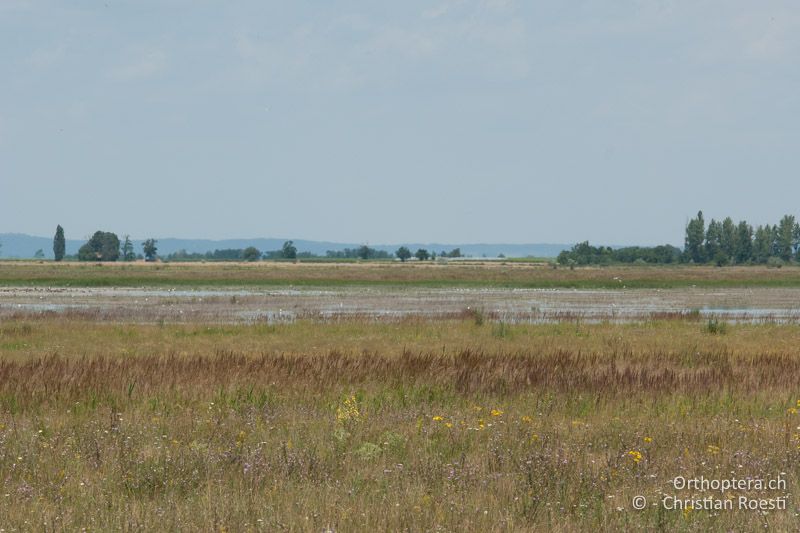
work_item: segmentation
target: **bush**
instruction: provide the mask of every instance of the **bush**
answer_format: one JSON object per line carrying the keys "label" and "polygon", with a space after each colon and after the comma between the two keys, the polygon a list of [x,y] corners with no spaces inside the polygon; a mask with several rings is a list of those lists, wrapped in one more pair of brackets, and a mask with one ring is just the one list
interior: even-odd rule
{"label": "bush", "polygon": [[769,257],[766,263],[768,267],[775,268],[781,268],[785,263],[783,260],[777,257]]}
{"label": "bush", "polygon": [[727,323],[723,321],[714,318],[708,320],[706,327],[706,332],[712,334],[719,334],[721,335],[727,333]]}

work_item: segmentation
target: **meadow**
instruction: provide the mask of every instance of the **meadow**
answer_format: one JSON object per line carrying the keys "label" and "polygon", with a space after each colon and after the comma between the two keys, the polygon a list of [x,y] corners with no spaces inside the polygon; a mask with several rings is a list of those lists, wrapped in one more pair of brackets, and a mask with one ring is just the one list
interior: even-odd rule
{"label": "meadow", "polygon": [[[436,316],[310,316],[279,323],[181,320],[122,312],[109,315],[73,312],[8,312],[0,320],[0,531],[121,530],[260,531],[570,531],[603,530],[719,531],[798,528],[798,503],[792,498],[800,476],[800,324],[781,320],[729,323],[693,312],[646,315],[624,322],[589,322],[574,317],[547,323],[506,323],[489,309],[472,308]],[[337,287],[388,283],[411,287],[433,283],[542,283],[599,283],[609,276],[649,283],[746,286],[758,277],[766,286],[793,287],[797,269],[625,268],[563,270],[529,265],[337,265],[328,271],[319,264],[195,265],[65,265],[0,263],[2,284],[37,287],[49,280],[73,287],[109,282],[130,286],[248,287],[261,284],[330,283]],[[670,495],[683,499],[786,498],[787,509],[714,511],[699,508],[666,509],[661,500]],[[675,477],[719,479],[785,479],[786,488],[712,492],[670,486]],[[647,498],[643,510],[633,508],[634,496]],[[242,305],[231,296],[226,307]]]}
{"label": "meadow", "polygon": [[385,261],[346,263],[337,262],[323,263],[318,262],[192,263],[101,263],[10,261],[0,261],[0,286],[105,287],[338,287],[342,286],[389,287],[395,286],[438,287],[576,288],[591,289],[715,287],[800,287],[800,268],[793,266],[778,268],[763,266],[716,267],[687,265],[580,267],[572,269],[549,263],[531,263],[511,261],[467,261],[408,263]]}
{"label": "meadow", "polygon": [[[800,357],[797,352],[800,326],[780,323],[720,324],[693,315],[620,324],[604,323],[504,324],[474,312],[455,318],[301,320],[283,324],[192,324],[105,322],[46,314],[9,318],[0,323],[0,525],[4,531],[121,530],[273,531],[516,531],[797,529],[797,503],[789,499],[788,510],[746,511],[665,510],[659,503],[664,494],[701,497],[709,494],[671,488],[668,481],[677,476],[786,478],[787,490],[748,493],[762,498],[796,493],[800,471]],[[638,494],[649,500],[644,510],[635,510],[630,502]],[[739,497],[735,490],[718,497]]]}

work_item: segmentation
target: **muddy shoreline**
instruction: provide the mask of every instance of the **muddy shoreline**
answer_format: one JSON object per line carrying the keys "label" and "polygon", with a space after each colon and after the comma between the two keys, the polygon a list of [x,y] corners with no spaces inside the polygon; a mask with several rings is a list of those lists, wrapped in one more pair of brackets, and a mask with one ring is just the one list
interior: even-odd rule
{"label": "muddy shoreline", "polygon": [[800,288],[741,288],[719,289],[696,288],[604,290],[582,289],[413,288],[401,289],[375,288],[286,289],[280,290],[222,289],[206,290],[122,288],[54,288],[2,287],[0,291],[0,319],[48,314],[79,316],[103,321],[138,322],[199,322],[220,323],[283,322],[301,319],[324,320],[363,318],[379,321],[418,317],[445,319],[478,312],[490,320],[531,323],[575,320],[624,322],[658,318],[712,316],[732,321],[800,322]]}

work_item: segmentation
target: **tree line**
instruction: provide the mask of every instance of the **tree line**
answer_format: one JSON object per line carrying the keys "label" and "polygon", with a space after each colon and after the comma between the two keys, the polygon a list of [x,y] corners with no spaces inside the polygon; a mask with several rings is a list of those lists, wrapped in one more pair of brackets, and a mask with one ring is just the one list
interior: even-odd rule
{"label": "tree line", "polygon": [[662,245],[654,247],[627,247],[614,249],[602,246],[594,247],[586,241],[575,245],[570,250],[561,252],[556,259],[558,263],[564,265],[578,265],[624,263],[634,263],[665,264],[681,262],[682,252],[679,248],[669,245]]}
{"label": "tree line", "polygon": [[721,221],[712,219],[707,224],[701,211],[688,222],[685,229],[685,242],[683,250],[670,245],[650,247],[628,247],[615,249],[591,246],[587,241],[574,245],[571,250],[561,252],[557,259],[558,263],[568,265],[623,263],[641,263],[660,264],[681,263],[727,265],[768,264],[779,265],[800,260],[800,226],[793,215],[786,215],[775,225],[760,225],[755,228],[744,220],[735,223],[729,216]]}
{"label": "tree line", "polygon": [[[142,243],[142,254],[136,254],[130,237],[126,235],[123,242],[114,232],[97,231],[80,248],[74,259],[81,261],[133,261],[138,260],[153,261],[157,259],[180,262],[199,261],[243,261],[254,262],[262,259],[279,260],[294,260],[304,258],[320,258],[318,257],[368,260],[397,258],[404,262],[412,257],[421,261],[436,259],[437,254],[419,248],[413,255],[407,247],[402,246],[394,253],[376,249],[365,245],[353,249],[347,248],[340,251],[328,250],[324,257],[308,252],[299,252],[293,241],[285,241],[281,249],[262,252],[255,247],[224,249],[219,249],[203,253],[190,253],[183,249],[160,258],[157,254],[157,241],[151,238]],[[53,241],[54,261],[61,261],[69,257],[65,255],[66,243],[63,227],[58,224]],[[448,252],[442,251],[438,257],[462,258],[460,249],[456,248]]]}
{"label": "tree line", "polygon": [[701,210],[697,216],[689,221],[686,228],[684,255],[684,262],[703,263],[713,263],[721,266],[726,264],[771,263],[797,261],[800,242],[800,226],[793,215],[786,215],[775,225],[759,225],[755,229],[744,220],[736,223],[729,217],[720,222],[712,219],[707,227]]}
{"label": "tree line", "polygon": [[[146,240],[142,243],[142,254],[136,254],[130,237],[126,235],[122,244],[116,234],[112,232],[96,231],[79,249],[75,259],[82,261],[115,261],[119,260],[128,261],[134,261],[141,258],[147,261],[155,261],[157,257],[157,241],[151,238]],[[53,249],[55,261],[59,262],[65,259],[66,242],[63,227],[58,224],[53,241]]]}

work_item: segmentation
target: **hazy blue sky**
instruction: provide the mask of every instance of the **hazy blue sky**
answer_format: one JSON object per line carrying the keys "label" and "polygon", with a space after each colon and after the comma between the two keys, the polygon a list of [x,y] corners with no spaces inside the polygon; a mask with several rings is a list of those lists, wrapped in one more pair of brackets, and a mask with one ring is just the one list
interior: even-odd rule
{"label": "hazy blue sky", "polygon": [[141,237],[280,237],[379,243],[407,241],[482,242],[527,242],[682,243],[685,220],[702,207],[708,216],[746,218],[754,223],[774,222],[784,213],[800,214],[800,4],[796,1],[547,1],[475,0],[426,2],[130,0],[66,1],[0,0],[0,231],[51,235],[60,222],[70,238],[80,238],[100,228]]}

